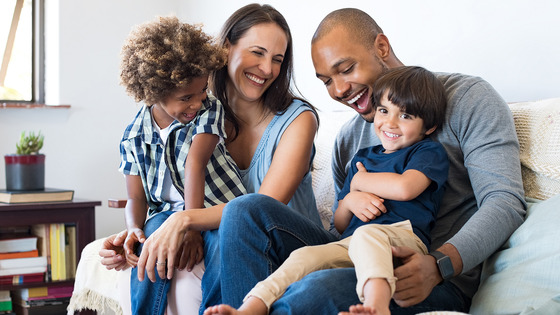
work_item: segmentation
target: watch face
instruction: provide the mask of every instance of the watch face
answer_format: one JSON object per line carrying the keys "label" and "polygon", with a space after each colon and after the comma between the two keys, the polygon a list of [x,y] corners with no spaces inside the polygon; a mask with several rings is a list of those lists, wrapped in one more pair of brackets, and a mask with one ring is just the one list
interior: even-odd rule
{"label": "watch face", "polygon": [[430,253],[431,257],[432,256],[436,259],[436,263],[438,267],[441,276],[442,276],[443,280],[447,280],[453,277],[454,273],[454,269],[450,258],[442,253],[438,251],[435,251]]}
{"label": "watch face", "polygon": [[443,279],[446,280],[451,279],[449,278],[453,277],[454,271],[452,263],[449,257],[448,256],[444,256],[444,257],[438,259],[437,262],[439,270]]}

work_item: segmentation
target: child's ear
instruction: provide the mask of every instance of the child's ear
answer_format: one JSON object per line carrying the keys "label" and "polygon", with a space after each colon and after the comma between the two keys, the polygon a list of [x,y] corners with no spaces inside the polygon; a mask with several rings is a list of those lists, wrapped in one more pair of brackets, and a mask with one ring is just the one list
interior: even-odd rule
{"label": "child's ear", "polygon": [[427,136],[431,134],[437,129],[437,125],[435,126],[434,126],[426,131],[425,134]]}

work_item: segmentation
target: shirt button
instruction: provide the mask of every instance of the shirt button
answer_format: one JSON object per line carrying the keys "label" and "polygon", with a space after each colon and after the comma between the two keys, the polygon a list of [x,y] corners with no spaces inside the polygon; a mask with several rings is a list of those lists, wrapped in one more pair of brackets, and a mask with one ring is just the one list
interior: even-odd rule
{"label": "shirt button", "polygon": [[159,176],[162,177],[164,176],[165,172],[164,170],[160,170],[159,172]]}

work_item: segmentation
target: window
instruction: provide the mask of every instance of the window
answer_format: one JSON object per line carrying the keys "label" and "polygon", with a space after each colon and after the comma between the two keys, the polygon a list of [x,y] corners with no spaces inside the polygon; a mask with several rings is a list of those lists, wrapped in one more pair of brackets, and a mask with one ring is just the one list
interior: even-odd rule
{"label": "window", "polygon": [[43,19],[42,6],[43,0],[0,0],[0,56],[1,60],[0,75],[0,103],[44,103],[44,77],[43,72],[44,66],[43,55]]}

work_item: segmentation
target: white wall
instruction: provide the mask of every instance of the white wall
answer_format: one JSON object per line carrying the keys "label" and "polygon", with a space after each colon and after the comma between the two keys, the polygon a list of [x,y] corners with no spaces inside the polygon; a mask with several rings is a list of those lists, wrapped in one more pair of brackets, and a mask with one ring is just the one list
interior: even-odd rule
{"label": "white wall", "polygon": [[[94,1],[46,0],[47,4],[57,9],[59,33],[57,46],[60,57],[50,64],[50,71],[58,70],[58,85],[51,84],[56,90],[51,94],[60,104],[70,104],[72,109],[0,109],[0,154],[13,153],[20,132],[24,130],[41,130],[46,136],[43,152],[47,154],[46,185],[50,187],[74,188],[76,198],[100,200],[104,203],[96,212],[96,235],[100,238],[124,227],[122,210],[107,209],[107,199],[113,197],[122,198],[126,196],[123,177],[117,171],[119,161],[118,144],[124,127],[132,119],[138,108],[118,83],[119,49],[132,26],[153,19],[155,15],[177,14],[186,22],[203,23],[207,33],[216,34],[224,21],[234,10],[252,1],[226,0],[222,1],[138,0],[98,0]],[[409,65],[420,65],[435,71],[461,72],[481,76],[489,81],[507,101],[533,100],[560,96],[560,43],[557,39],[560,32],[560,22],[556,17],[560,4],[553,1],[468,1],[464,0],[388,1],[370,0],[352,1],[326,0],[320,1],[273,0],[268,1],[286,16],[294,35],[296,79],[301,92],[315,105],[325,110],[342,108],[327,96],[323,86],[315,77],[310,57],[309,41],[318,23],[328,12],[341,7],[358,7],[371,14],[383,28],[401,61]],[[5,187],[4,180],[4,161],[0,165],[0,187]]]}

